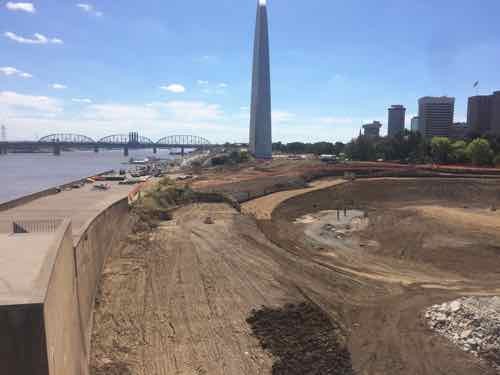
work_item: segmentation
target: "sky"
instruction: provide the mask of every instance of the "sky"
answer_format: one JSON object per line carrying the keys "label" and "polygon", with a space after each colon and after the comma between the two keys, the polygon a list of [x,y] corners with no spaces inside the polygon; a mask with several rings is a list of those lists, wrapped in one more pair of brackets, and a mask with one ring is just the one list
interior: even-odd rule
{"label": "sky", "polygon": [[[95,0],[91,2],[64,0],[0,1],[0,122],[6,126],[8,140],[34,140],[51,133],[79,133],[98,139],[107,135],[136,131],[155,140],[167,135],[186,134],[199,135],[214,143],[248,141],[253,38],[257,0]],[[346,141],[357,135],[362,124],[376,120],[387,123],[387,108],[394,103],[407,106],[407,128],[416,112],[418,97],[447,95],[456,97],[455,121],[466,121],[467,96],[500,90],[500,34],[498,26],[499,0],[466,1],[462,0],[268,0],[271,59],[273,141],[291,142]],[[475,81],[480,82],[478,91],[472,87]]]}

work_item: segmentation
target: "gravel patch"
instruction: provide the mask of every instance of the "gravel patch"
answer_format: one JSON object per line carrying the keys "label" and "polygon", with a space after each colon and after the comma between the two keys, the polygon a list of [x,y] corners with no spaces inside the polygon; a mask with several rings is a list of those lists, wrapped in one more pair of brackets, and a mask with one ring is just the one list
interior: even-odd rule
{"label": "gravel patch", "polygon": [[465,297],[457,300],[430,307],[425,312],[425,318],[430,328],[440,334],[446,337],[465,351],[469,352],[491,363],[500,373],[500,297]]}

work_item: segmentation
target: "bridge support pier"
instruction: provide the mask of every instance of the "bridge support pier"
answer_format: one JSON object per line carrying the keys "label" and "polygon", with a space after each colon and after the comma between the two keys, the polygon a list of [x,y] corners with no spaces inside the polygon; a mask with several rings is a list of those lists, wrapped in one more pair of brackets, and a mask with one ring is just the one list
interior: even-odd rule
{"label": "bridge support pier", "polygon": [[97,146],[94,147],[94,152],[97,153],[99,152],[99,147]]}
{"label": "bridge support pier", "polygon": [[61,154],[61,147],[59,143],[54,143],[53,150],[53,155],[56,156],[60,156]]}
{"label": "bridge support pier", "polygon": [[0,155],[6,155],[8,153],[8,149],[6,145],[0,145]]}
{"label": "bridge support pier", "polygon": [[153,154],[157,154],[157,149],[155,146],[153,149]]}
{"label": "bridge support pier", "polygon": [[181,156],[184,157],[185,153],[184,147],[181,147]]}
{"label": "bridge support pier", "polygon": [[128,146],[125,146],[124,149],[124,156],[127,157],[129,156],[129,150]]}

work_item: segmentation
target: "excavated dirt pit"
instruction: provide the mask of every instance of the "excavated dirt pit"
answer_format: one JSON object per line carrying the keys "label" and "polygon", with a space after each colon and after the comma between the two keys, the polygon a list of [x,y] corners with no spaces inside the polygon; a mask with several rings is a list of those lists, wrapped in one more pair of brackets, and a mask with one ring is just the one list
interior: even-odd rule
{"label": "excavated dirt pit", "polygon": [[[157,229],[148,244],[126,243],[106,263],[94,318],[92,365],[95,375],[114,368],[126,374],[384,374],[446,374],[463,375],[496,374],[495,368],[432,331],[424,319],[424,311],[430,307],[465,296],[500,296],[500,230],[500,215],[489,208],[500,205],[500,185],[497,181],[428,179],[422,180],[380,179],[355,181],[293,197],[274,209],[271,220],[256,220],[222,204],[189,205],[177,211],[170,225]],[[258,201],[251,202],[259,213],[269,205],[263,199],[263,208]],[[337,222],[336,209],[352,212]],[[213,224],[204,223],[206,217],[213,218]],[[339,231],[345,231],[343,238],[337,238]]]}
{"label": "excavated dirt pit", "polygon": [[366,242],[361,243],[352,235],[364,229],[368,226],[369,222],[367,215],[363,211],[357,210],[346,210],[328,210],[322,211],[312,214],[307,214],[294,220],[294,224],[305,224],[304,234],[314,243],[331,247],[335,247],[338,249],[356,246],[367,246]]}

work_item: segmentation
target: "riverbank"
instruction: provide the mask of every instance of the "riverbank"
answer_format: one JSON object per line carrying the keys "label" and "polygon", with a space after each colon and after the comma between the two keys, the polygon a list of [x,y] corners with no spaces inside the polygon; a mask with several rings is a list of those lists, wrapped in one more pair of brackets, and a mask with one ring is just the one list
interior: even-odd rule
{"label": "riverbank", "polygon": [[[83,177],[95,175],[103,171],[112,170],[118,170],[129,167],[127,164],[130,158],[141,160],[152,156],[152,152],[147,150],[132,150],[129,157],[124,157],[120,150],[107,151],[103,150],[97,154],[92,151],[83,151],[65,152],[59,157],[46,154],[9,154],[0,156],[0,176],[2,183],[0,190],[0,204],[58,186],[67,184],[73,181],[77,181]],[[166,160],[174,159],[174,156],[170,156],[166,150],[158,150],[157,157]]]}

